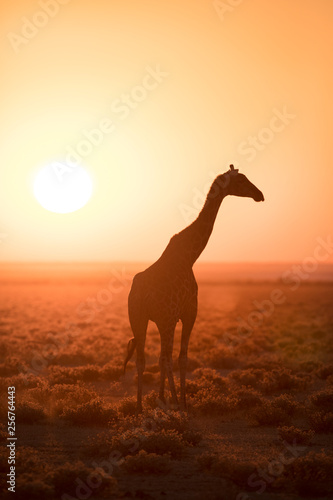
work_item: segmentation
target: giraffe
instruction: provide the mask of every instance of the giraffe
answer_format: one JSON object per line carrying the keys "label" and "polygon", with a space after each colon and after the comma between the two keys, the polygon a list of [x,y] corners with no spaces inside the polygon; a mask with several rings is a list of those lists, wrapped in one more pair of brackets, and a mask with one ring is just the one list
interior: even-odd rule
{"label": "giraffe", "polygon": [[180,382],[180,410],[186,410],[186,394],[185,387],[188,343],[197,315],[197,296],[198,288],[194,275],[192,267],[205,248],[213,229],[214,223],[222,201],[228,195],[253,198],[256,202],[265,201],[262,192],[249,181],[246,176],[230,165],[230,170],[216,177],[211,186],[203,207],[197,218],[182,231],[174,235],[158,260],[144,271],[139,273],[134,276],[128,299],[128,309],[130,325],[134,336],[128,341],[127,356],[124,363],[124,374],[128,362],[136,349],[137,357],[136,363],[138,376],[137,399],[137,413],[142,412],[142,382],[145,365],[145,356],[144,351],[147,327],[149,320],[155,322],[160,333],[161,351],[159,360],[160,370],[160,380],[159,399],[165,403],[164,391],[166,375],[171,393],[172,408],[179,408],[173,374],[172,357],[175,327],[178,321],[182,322],[181,344],[179,356]]}

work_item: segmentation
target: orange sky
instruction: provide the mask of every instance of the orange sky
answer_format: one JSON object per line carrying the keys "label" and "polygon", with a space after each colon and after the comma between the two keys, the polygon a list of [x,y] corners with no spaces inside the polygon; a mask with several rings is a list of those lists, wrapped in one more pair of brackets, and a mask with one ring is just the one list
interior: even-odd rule
{"label": "orange sky", "polygon": [[[231,198],[224,200],[210,241],[200,260],[207,261],[297,261],[313,256],[318,237],[326,238],[332,234],[332,198],[333,177],[331,144],[332,90],[333,2],[329,0],[280,0],[272,3],[266,0],[220,1],[220,11],[213,1],[139,0],[106,1],[70,0],[10,0],[1,2],[1,70],[0,227],[0,260],[154,260],[160,255],[172,235],[187,225],[196,215],[214,175],[225,171],[230,163],[238,164],[242,172],[264,192],[266,202],[258,204],[249,199]],[[94,193],[85,208],[70,214],[54,214],[43,209],[34,197],[31,185],[38,170],[55,161],[65,161],[69,151],[76,151],[87,133],[100,126],[105,119],[113,126],[80,162],[93,177]]]}

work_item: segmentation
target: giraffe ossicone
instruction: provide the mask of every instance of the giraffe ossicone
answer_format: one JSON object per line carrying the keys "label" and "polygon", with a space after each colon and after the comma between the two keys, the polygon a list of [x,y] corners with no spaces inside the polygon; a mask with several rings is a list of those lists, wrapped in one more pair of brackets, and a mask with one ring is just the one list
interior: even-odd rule
{"label": "giraffe ossicone", "polygon": [[229,174],[234,175],[238,174],[239,170],[240,169],[235,169],[233,164],[230,165]]}
{"label": "giraffe ossicone", "polygon": [[[265,200],[261,191],[242,174],[231,165],[227,172],[216,177],[211,186],[203,207],[196,220],[180,232],[174,235],[158,260],[145,270],[134,276],[128,299],[128,310],[130,323],[134,336],[128,341],[127,354],[124,364],[124,373],[127,364],[136,349],[137,357],[136,364],[138,373],[137,412],[142,412],[142,394],[143,374],[145,367],[145,356],[144,352],[147,328],[149,320],[155,322],[159,331],[161,340],[160,369],[160,381],[159,400],[164,402],[165,379],[168,378],[172,401],[172,405],[178,407],[178,400],[173,376],[172,361],[173,344],[175,327],[178,321],[182,321],[181,346],[179,356],[180,382],[180,406],[181,410],[186,410],[186,393],[185,386],[188,344],[197,314],[197,297],[198,287],[192,269],[193,265],[202,253],[208,242],[221,204],[224,198],[229,195],[251,198],[257,202]],[[229,182],[220,182],[227,178]]]}

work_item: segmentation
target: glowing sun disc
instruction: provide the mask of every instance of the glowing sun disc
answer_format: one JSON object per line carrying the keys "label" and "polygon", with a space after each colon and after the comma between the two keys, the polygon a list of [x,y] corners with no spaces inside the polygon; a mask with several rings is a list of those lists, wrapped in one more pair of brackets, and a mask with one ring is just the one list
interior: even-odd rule
{"label": "glowing sun disc", "polygon": [[76,211],[86,205],[90,198],[92,193],[92,182],[90,177],[86,170],[79,166],[72,169],[65,167],[63,171],[53,165],[48,165],[39,171],[34,181],[33,191],[35,197],[42,207],[51,212],[64,214]]}

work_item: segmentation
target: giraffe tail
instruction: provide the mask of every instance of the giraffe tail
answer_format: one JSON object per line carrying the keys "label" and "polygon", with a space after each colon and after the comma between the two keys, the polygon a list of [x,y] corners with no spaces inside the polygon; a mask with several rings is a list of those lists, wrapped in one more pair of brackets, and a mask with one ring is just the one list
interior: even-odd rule
{"label": "giraffe tail", "polygon": [[129,340],[127,348],[127,354],[126,358],[124,362],[124,372],[123,372],[125,375],[126,367],[126,366],[128,362],[131,358],[135,350],[136,346],[136,339],[133,337]]}

